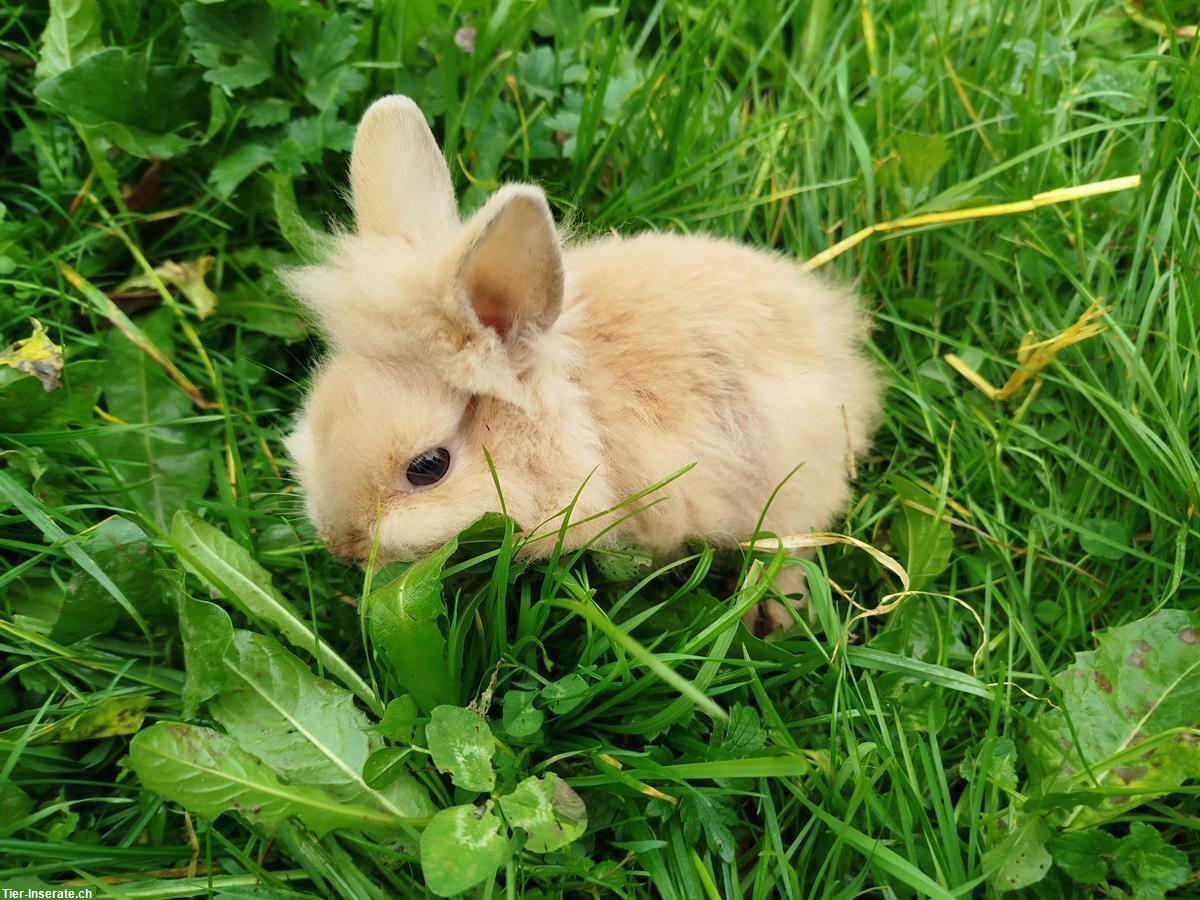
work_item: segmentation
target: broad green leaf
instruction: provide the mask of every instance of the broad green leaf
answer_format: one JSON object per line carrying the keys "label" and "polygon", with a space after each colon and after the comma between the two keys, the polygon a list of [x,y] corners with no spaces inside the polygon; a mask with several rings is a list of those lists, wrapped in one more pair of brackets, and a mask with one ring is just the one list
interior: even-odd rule
{"label": "broad green leaf", "polygon": [[315,675],[306,666],[271,637],[238,630],[222,661],[227,672],[224,688],[207,704],[210,713],[241,746],[291,782],[319,787],[339,800],[367,803],[402,818],[424,818],[433,812],[428,799],[403,808],[367,785],[361,773],[371,750],[366,716],[355,706],[352,693]]}
{"label": "broad green leaf", "polygon": [[1102,559],[1115,561],[1121,559],[1127,554],[1131,536],[1127,528],[1120,523],[1112,520],[1100,518],[1085,519],[1079,537],[1080,546],[1085,552]]}
{"label": "broad green leaf", "polygon": [[367,83],[365,74],[347,62],[353,55],[357,42],[354,32],[354,19],[350,14],[333,14],[323,22],[313,18],[307,19],[298,31],[291,50],[297,73],[303,81],[305,98],[317,109],[323,111],[340,106],[352,94],[363,89]]}
{"label": "broad green leaf", "polygon": [[386,834],[396,831],[396,818],[383,811],[338,800],[320,789],[305,785],[283,784],[272,770],[238,746],[232,738],[207,728],[180,724],[158,723],[138,733],[130,743],[129,760],[142,783],[152,791],[212,821],[225,812],[236,812],[271,835],[288,817],[296,817],[319,836],[338,828],[350,828]]}
{"label": "broad green leaf", "polygon": [[40,83],[34,91],[40,101],[85,125],[92,126],[126,152],[144,158],[170,158],[193,144],[193,139],[176,133],[181,127],[198,124],[208,118],[207,100],[194,68],[153,66],[144,53],[131,53],[122,48],[109,48],[93,54],[67,69]]}
{"label": "broad green leaf", "polygon": [[190,597],[179,586],[176,592],[181,643],[184,654],[186,674],[182,696],[184,717],[193,718],[200,704],[215,696],[225,686],[228,674],[223,660],[233,641],[233,627],[228,613],[218,605]]}
{"label": "broad green leaf", "polygon": [[[937,506],[938,498],[908,480],[894,476],[890,481],[900,500],[899,508],[892,521],[891,536],[899,557],[909,574],[911,589],[918,590],[948,567],[953,549],[953,533],[949,523],[932,515]],[[917,504],[924,509],[914,508],[911,504]]]}
{"label": "broad green leaf", "polygon": [[415,699],[410,694],[405,694],[390,701],[376,729],[383,736],[397,743],[410,743],[413,739],[414,727],[419,714]]}
{"label": "broad green leaf", "polygon": [[[176,424],[193,414],[192,402],[174,384],[161,367],[115,328],[106,337],[104,392],[106,411],[126,424],[106,426],[95,438],[95,444],[119,476],[131,496],[149,516],[165,527],[175,512],[186,508],[189,501],[204,494],[210,481],[209,451],[199,439],[200,428]],[[168,356],[172,354],[174,318],[170,310],[161,309],[141,319],[141,329],[148,339]]]}
{"label": "broad green leaf", "polygon": [[[405,762],[412,752],[410,748],[381,747],[370,754],[363,766],[362,775],[364,782],[374,789],[386,788],[394,782],[398,777],[407,773]],[[429,815],[434,811],[430,807]]]}
{"label": "broad green leaf", "polygon": [[895,139],[896,151],[903,169],[906,183],[915,195],[929,186],[940,170],[951,157],[944,137],[939,134],[920,134],[902,131],[897,133]]}
{"label": "broad green leaf", "polygon": [[469,791],[491,791],[495,786],[495,774],[491,762],[497,744],[484,716],[475,712],[459,707],[443,705],[434,709],[426,729],[428,748],[439,771],[449,772],[455,785]]}
{"label": "broad green leaf", "polygon": [[216,195],[223,200],[228,199],[242,182],[255,171],[271,161],[274,152],[266,145],[255,143],[246,143],[222,158],[214,167],[208,180]]}
{"label": "broad green leaf", "polygon": [[[153,605],[161,603],[162,592],[156,574],[160,562],[146,535],[139,526],[121,517],[113,517],[104,521],[77,542],[136,608],[145,614]],[[89,636],[106,633],[117,623],[122,611],[121,605],[106,588],[85,572],[75,571],[67,583],[60,612],[49,634],[51,640],[68,644]]]}
{"label": "broad green leaf", "polygon": [[758,713],[752,707],[739,703],[730,708],[730,717],[719,746],[720,754],[743,757],[762,749],[766,742],[767,732],[762,728]]}
{"label": "broad green leaf", "polygon": [[[12,833],[14,823],[28,815],[33,810],[33,801],[22,789],[9,779],[0,781],[0,838],[5,837]],[[6,887],[12,883],[6,881]]]}
{"label": "broad green leaf", "polygon": [[1107,820],[1174,789],[1188,779],[1200,778],[1200,629],[1200,614],[1168,609],[1135,622],[1097,634],[1098,649],[1076,654],[1075,662],[1054,678],[1062,694],[1061,709],[1049,709],[1037,718],[1032,747],[1046,772],[1037,787],[1044,794],[1108,786],[1123,790],[1106,798],[1098,809],[1079,806],[1062,823],[1074,829]]}
{"label": "broad green leaf", "polygon": [[457,547],[457,541],[453,540],[433,554],[410,565],[400,576],[368,595],[365,613],[376,658],[394,678],[398,691],[411,693],[423,713],[456,700],[457,688],[449,672],[445,640],[440,621],[445,615],[441,581],[442,568]]}
{"label": "broad green leaf", "polygon": [[47,392],[37,378],[10,368],[0,368],[0,433],[54,430],[68,424],[86,424],[92,419],[92,411],[100,395],[104,364],[96,360],[82,360],[65,365],[62,374],[64,385],[61,389]]}
{"label": "broad green leaf", "polygon": [[679,814],[688,846],[697,846],[702,830],[710,850],[716,853],[724,862],[733,863],[736,857],[737,843],[731,829],[740,822],[735,803],[727,796],[719,793],[693,792],[684,796],[679,803]]}
{"label": "broad green leaf", "polygon": [[463,805],[452,807],[437,813],[430,821],[421,835],[420,846],[421,865],[426,887],[438,897],[448,897],[466,890],[492,876],[508,857],[508,840],[502,832],[503,822],[492,812],[493,802],[489,800],[482,806]]}
{"label": "broad green leaf", "polygon": [[1191,869],[1187,855],[1181,850],[1168,844],[1157,829],[1145,822],[1132,822],[1128,836],[1118,841],[1113,860],[1114,874],[1131,887],[1134,900],[1163,900],[1167,892],[1184,885],[1189,879]]}
{"label": "broad green leaf", "polygon": [[1118,844],[1117,838],[1098,828],[1058,834],[1051,838],[1047,845],[1055,864],[1060,868],[1075,882],[1082,884],[1103,884],[1107,878],[1110,862]]}
{"label": "broad green leaf", "polygon": [[109,595],[113,597],[139,626],[146,638],[150,639],[150,632],[142,616],[121,590],[97,564],[95,560],[54,522],[50,519],[41,503],[12,478],[6,471],[0,469],[0,498],[6,498],[24,516],[41,531],[46,539],[62,546],[63,551],[85,572],[99,583]]}
{"label": "broad green leaf", "polygon": [[502,725],[505,732],[512,738],[528,737],[540,730],[545,714],[533,705],[538,693],[531,691],[510,690],[506,692],[503,700]]}
{"label": "broad green leaf", "polygon": [[274,73],[274,51],[279,35],[279,28],[269,4],[252,1],[215,6],[193,2],[184,4],[181,8],[190,50],[197,63],[206,69],[203,79],[219,86],[229,94],[235,89],[252,87],[268,79]]}
{"label": "broad green leaf", "polygon": [[98,0],[50,0],[50,14],[42,38],[42,47],[35,73],[39,79],[50,78],[70,68],[90,55],[104,49],[101,34],[101,12]]}
{"label": "broad green leaf", "polygon": [[605,549],[601,548],[590,551],[587,557],[605,579],[616,581],[625,581],[644,576],[652,562],[652,556],[649,551],[639,548],[615,548]]}
{"label": "broad green leaf", "polygon": [[1052,858],[1045,845],[1051,831],[1040,818],[1026,818],[1005,839],[985,853],[983,859],[983,870],[989,874],[991,884],[1000,892],[1020,890],[1042,880],[1052,865]]}
{"label": "broad green leaf", "polygon": [[541,696],[552,712],[558,715],[566,714],[577,707],[586,700],[589,695],[589,688],[585,679],[577,673],[572,673],[558,680],[547,685],[541,690]]}
{"label": "broad green leaf", "polygon": [[173,544],[187,567],[251,617],[264,620],[276,628],[290,644],[313,654],[329,672],[362,699],[373,712],[382,713],[382,706],[365,682],[327,643],[320,639],[272,584],[269,573],[243,548],[217,528],[181,510],[174,518],[171,534]]}
{"label": "broad green leaf", "polygon": [[584,802],[567,783],[552,772],[544,776],[525,778],[511,793],[499,798],[499,804],[505,819],[512,828],[523,829],[529,836],[524,848],[540,854],[556,850],[569,844],[581,836],[587,828],[587,814]]}

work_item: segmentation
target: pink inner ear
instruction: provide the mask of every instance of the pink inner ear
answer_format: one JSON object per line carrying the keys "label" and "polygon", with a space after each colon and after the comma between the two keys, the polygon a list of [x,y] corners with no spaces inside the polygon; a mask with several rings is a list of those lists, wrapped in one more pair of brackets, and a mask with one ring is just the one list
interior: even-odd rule
{"label": "pink inner ear", "polygon": [[496,331],[501,338],[505,338],[511,328],[512,324],[508,302],[502,294],[479,287],[470,290],[471,303],[479,320],[483,325]]}

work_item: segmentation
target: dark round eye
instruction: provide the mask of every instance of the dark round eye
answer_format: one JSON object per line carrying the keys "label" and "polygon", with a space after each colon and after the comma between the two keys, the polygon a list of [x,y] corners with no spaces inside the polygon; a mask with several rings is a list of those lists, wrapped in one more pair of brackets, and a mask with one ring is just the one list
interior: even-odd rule
{"label": "dark round eye", "polygon": [[406,474],[408,481],[415,486],[429,486],[437,483],[444,477],[448,470],[450,462],[450,454],[447,449],[438,447],[427,451],[412,460],[409,465]]}

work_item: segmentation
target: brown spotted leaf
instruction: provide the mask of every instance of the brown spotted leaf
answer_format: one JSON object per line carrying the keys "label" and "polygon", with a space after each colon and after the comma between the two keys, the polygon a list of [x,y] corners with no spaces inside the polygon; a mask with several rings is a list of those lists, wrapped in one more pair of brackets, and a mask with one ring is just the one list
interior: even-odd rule
{"label": "brown spotted leaf", "polygon": [[1081,792],[1102,797],[1099,805],[1074,807],[1062,822],[1063,827],[1076,828],[1105,821],[1145,802],[1168,793],[1190,779],[1200,778],[1200,614],[1165,609],[1152,616],[1097,634],[1098,649],[1077,655],[1074,663],[1054,678],[1062,693],[1062,707],[1039,715],[1033,749],[1048,773],[1041,787],[1046,794]]}

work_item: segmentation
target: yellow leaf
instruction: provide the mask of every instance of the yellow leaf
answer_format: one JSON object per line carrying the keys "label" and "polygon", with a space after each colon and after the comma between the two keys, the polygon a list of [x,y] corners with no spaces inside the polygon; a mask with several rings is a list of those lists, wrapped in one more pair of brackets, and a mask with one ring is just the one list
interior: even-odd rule
{"label": "yellow leaf", "polygon": [[212,267],[214,259],[212,256],[203,256],[193,262],[178,263],[169,259],[156,268],[153,276],[144,273],[127,278],[116,290],[124,291],[134,288],[158,288],[155,278],[166,284],[176,287],[188,298],[196,309],[201,319],[207,318],[216,308],[218,301],[217,297],[204,281],[205,277]]}
{"label": "yellow leaf", "polygon": [[62,349],[51,341],[39,320],[31,319],[33,330],[31,336],[14,342],[0,354],[0,365],[6,365],[18,370],[32,375],[40,381],[46,391],[51,391],[61,387],[61,373],[63,366]]}

